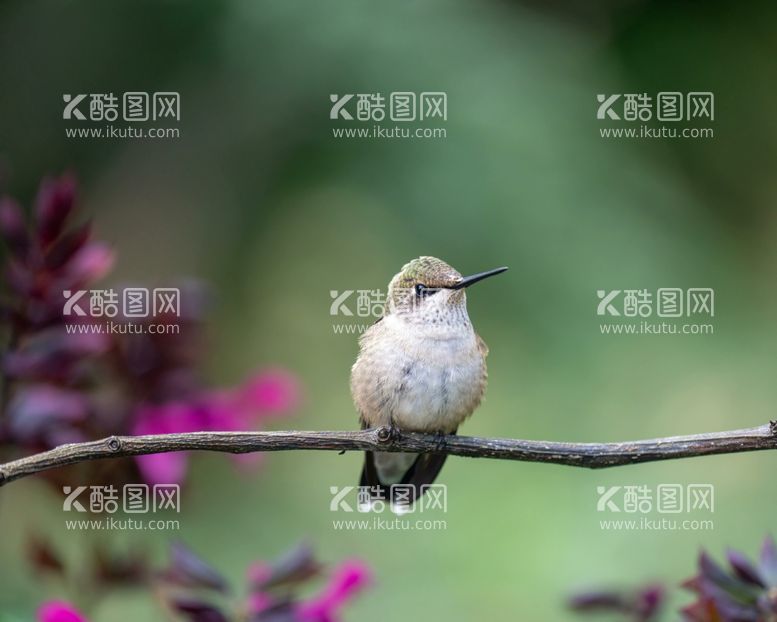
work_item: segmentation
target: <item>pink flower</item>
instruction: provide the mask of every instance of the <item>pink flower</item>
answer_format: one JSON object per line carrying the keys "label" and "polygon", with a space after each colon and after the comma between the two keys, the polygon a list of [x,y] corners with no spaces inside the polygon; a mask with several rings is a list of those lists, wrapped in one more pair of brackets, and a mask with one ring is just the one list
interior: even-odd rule
{"label": "pink flower", "polygon": [[[241,385],[232,389],[205,391],[187,401],[172,401],[160,405],[146,404],[138,408],[132,433],[136,435],[178,433],[200,431],[241,431],[255,429],[257,421],[265,417],[287,413],[299,403],[299,391],[296,380],[286,372],[274,370],[253,375]],[[188,458],[185,452],[139,456],[136,460],[142,475],[149,484],[183,483],[188,467]],[[236,456],[243,465],[246,461],[244,456]],[[255,463],[256,457],[250,456],[247,462]]]}
{"label": "pink flower", "polygon": [[[208,429],[198,415],[197,409],[182,402],[172,402],[161,406],[147,405],[142,406],[138,409],[133,434],[137,435],[162,434],[181,432],[188,432]],[[143,477],[150,484],[163,484],[182,483],[185,478],[188,466],[188,458],[185,452],[166,453],[138,456],[136,462]]]}
{"label": "pink flower", "polygon": [[90,242],[72,255],[62,280],[63,289],[75,289],[86,284],[104,277],[111,269],[115,260],[115,254],[106,244],[99,242]]}
{"label": "pink flower", "polygon": [[357,560],[346,560],[334,572],[329,582],[320,595],[298,607],[298,614],[301,622],[336,622],[340,619],[339,610],[352,598],[372,581],[372,574],[369,568],[364,562]]}
{"label": "pink flower", "polygon": [[88,622],[86,617],[77,611],[73,606],[66,602],[62,601],[49,601],[40,606],[37,612],[37,618],[38,622]]}
{"label": "pink flower", "polygon": [[282,370],[273,370],[256,374],[247,380],[240,389],[236,397],[241,405],[248,411],[255,411],[263,415],[283,414],[297,407],[300,400],[300,391],[295,377]]}

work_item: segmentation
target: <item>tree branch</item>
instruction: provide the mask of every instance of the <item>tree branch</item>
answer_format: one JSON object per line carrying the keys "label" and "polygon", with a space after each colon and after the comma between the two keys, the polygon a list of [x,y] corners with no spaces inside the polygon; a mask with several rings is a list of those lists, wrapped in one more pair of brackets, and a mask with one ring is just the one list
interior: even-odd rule
{"label": "tree branch", "polygon": [[646,462],[719,454],[777,449],[777,421],[759,427],[723,432],[614,443],[576,443],[434,435],[402,432],[385,427],[359,431],[198,432],[162,435],[130,436],[114,436],[95,441],[69,444],[0,465],[0,486],[21,478],[48,470],[86,461],[188,450],[236,453],[291,450],[372,450],[388,452],[443,453],[459,456],[550,463],[594,469]]}

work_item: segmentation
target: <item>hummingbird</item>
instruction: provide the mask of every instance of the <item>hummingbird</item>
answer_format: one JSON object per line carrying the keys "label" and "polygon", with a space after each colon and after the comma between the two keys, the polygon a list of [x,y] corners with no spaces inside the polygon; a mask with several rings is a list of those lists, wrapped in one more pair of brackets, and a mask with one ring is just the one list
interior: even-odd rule
{"label": "hummingbird", "polygon": [[[466,288],[482,280],[506,271],[506,266],[464,277],[446,262],[434,257],[422,256],[408,263],[390,280],[384,313],[359,339],[360,351],[351,373],[351,391],[362,429],[387,425],[392,429],[441,435],[454,434],[465,419],[471,415],[481,402],[487,382],[486,357],[489,349],[472,326],[466,307]],[[393,501],[391,485],[398,484],[410,485],[411,501],[415,501],[436,478],[448,454],[422,454],[366,451],[360,486],[369,487],[371,496]]]}

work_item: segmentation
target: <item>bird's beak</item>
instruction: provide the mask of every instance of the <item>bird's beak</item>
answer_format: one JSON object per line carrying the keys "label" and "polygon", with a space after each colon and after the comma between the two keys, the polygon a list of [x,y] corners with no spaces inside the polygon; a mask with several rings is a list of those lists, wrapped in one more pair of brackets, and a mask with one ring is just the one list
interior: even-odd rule
{"label": "bird's beak", "polygon": [[477,282],[495,275],[500,274],[508,270],[508,267],[502,267],[468,276],[449,288],[455,290],[466,288]]}

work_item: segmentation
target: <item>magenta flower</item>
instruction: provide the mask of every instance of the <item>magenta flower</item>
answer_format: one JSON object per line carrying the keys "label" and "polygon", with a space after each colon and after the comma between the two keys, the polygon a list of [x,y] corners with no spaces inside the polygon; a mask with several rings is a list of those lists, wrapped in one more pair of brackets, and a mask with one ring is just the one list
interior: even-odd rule
{"label": "magenta flower", "polygon": [[236,399],[245,411],[260,413],[265,416],[284,414],[298,407],[300,394],[296,378],[284,370],[274,369],[255,375],[242,385]]}
{"label": "magenta flower", "polygon": [[[257,425],[267,418],[287,413],[298,404],[300,393],[295,379],[285,372],[275,370],[252,375],[246,382],[234,389],[207,391],[186,400],[172,401],[161,404],[143,404],[136,411],[132,433],[137,435],[178,433],[198,431],[239,431],[256,429]],[[153,484],[182,483],[187,471],[188,460],[186,451],[137,457],[137,464],[145,480]]]}
{"label": "magenta flower", "polygon": [[77,611],[73,606],[66,602],[62,601],[50,601],[45,603],[38,609],[37,616],[37,622],[88,622],[87,618]]}
{"label": "magenta flower", "polygon": [[335,622],[341,619],[340,610],[357,594],[372,582],[372,576],[369,567],[364,563],[358,560],[347,560],[336,569],[328,584],[320,595],[298,607],[298,614],[301,622]]}

